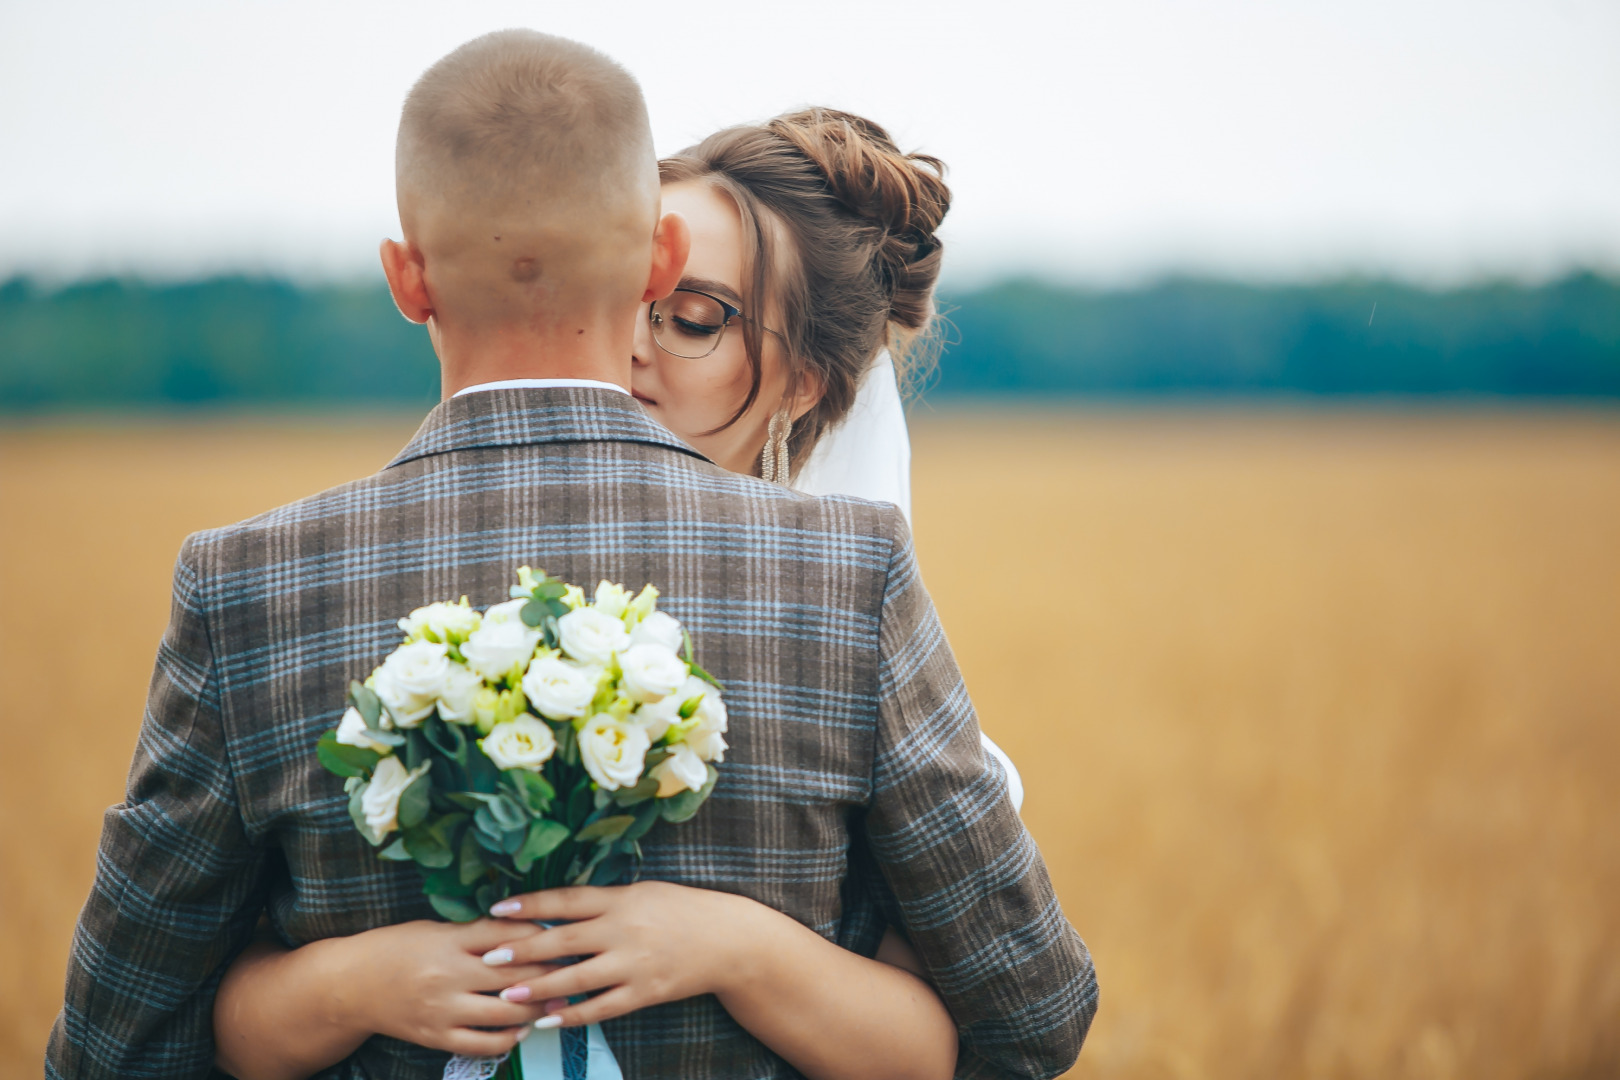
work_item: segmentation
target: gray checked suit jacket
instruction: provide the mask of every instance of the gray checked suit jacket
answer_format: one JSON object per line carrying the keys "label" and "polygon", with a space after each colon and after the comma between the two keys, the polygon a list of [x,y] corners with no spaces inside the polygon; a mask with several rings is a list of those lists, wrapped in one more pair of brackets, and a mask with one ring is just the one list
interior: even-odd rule
{"label": "gray checked suit jacket", "polygon": [[[713,466],[651,420],[631,398],[601,389],[490,390],[439,404],[410,443],[382,472],[234,525],[189,537],[177,559],[171,621],[162,641],[124,802],[106,811],[95,882],[73,940],[64,1006],[48,1043],[47,1077],[202,1078],[213,1072],[212,1002],[223,971],[265,915],[290,945],[431,915],[413,867],[381,861],[350,824],[341,782],[318,766],[312,744],[340,718],[347,681],[365,676],[399,641],[396,619],[428,601],[467,595],[479,606],[504,600],[516,566],[528,563],[589,587],[601,578],[660,587],[663,606],[694,632],[700,662],[727,684],[731,747],[712,798],[693,820],[647,834],[644,876],[747,895],[868,956],[888,920],[904,926],[960,1026],[962,1076],[1054,1076],[1074,1063],[1096,1005],[1096,983],[1087,950],[1062,913],[1037,850],[1006,798],[1003,772],[981,753],[976,718],[895,508],[842,497],[812,498]],[[798,1075],[705,996],[650,1008],[604,1026],[628,1078],[778,1078]],[[378,1036],[326,1077],[437,1078],[445,1056]]]}

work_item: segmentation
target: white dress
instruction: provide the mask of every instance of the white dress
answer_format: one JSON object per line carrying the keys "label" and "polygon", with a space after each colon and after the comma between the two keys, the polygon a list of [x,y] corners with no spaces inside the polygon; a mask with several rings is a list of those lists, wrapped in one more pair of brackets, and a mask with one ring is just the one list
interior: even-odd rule
{"label": "white dress", "polygon": [[[821,438],[793,485],[796,489],[812,495],[838,494],[896,504],[909,522],[911,518],[909,434],[896,376],[889,354],[882,353],[864,380],[845,422]],[[1024,795],[1020,774],[1008,756],[988,736],[981,734],[982,746],[1004,769],[1010,798],[1015,809],[1020,809]]]}

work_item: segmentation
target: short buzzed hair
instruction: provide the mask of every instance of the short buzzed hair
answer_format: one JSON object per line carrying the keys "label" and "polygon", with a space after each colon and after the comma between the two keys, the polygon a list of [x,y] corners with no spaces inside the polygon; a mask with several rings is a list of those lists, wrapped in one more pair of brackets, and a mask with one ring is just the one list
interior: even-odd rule
{"label": "short buzzed hair", "polygon": [[634,78],[611,58],[581,43],[531,30],[515,29],[490,33],[466,43],[430,66],[405,99],[396,147],[396,180],[401,194],[443,200],[460,207],[506,203],[515,196],[593,202],[640,188],[655,164],[645,100]]}

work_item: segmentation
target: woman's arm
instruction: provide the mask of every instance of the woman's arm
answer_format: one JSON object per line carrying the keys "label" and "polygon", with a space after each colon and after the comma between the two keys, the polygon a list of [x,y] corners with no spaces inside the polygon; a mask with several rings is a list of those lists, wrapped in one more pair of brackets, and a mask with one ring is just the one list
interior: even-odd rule
{"label": "woman's arm", "polygon": [[[511,982],[511,974],[483,963],[481,954],[524,933],[524,927],[486,920],[465,925],[418,921],[315,942],[290,951],[269,940],[256,941],[229,967],[216,998],[213,1016],[218,1068],[240,1080],[299,1080],[345,1059],[373,1034],[385,1034],[436,1049],[479,1056],[504,1054],[529,1031],[540,1010],[489,996]],[[526,977],[538,977],[549,969],[533,964]],[[504,1028],[481,1032],[474,1027]]]}
{"label": "woman's arm", "polygon": [[[948,1080],[953,1074],[957,1049],[957,1029],[943,1003],[927,982],[897,964],[916,957],[897,935],[885,938],[885,962],[863,957],[835,945],[786,915],[742,896],[660,882],[643,882],[623,887],[554,889],[513,898],[491,912],[514,918],[567,922],[563,925],[506,944],[490,959],[536,964],[579,955],[587,959],[536,978],[514,979],[504,998],[542,1002],[566,1027],[598,1022],[655,1004],[712,992],[742,1026],[810,1079]],[[566,997],[592,991],[603,992],[579,1005],[567,1005]]]}

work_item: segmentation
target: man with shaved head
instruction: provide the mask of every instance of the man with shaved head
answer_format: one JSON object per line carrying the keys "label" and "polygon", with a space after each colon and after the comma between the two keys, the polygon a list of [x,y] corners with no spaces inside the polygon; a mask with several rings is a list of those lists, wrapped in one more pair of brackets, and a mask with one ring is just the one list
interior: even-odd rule
{"label": "man with shaved head", "polygon": [[396,302],[407,319],[427,325],[441,363],[443,392],[448,397],[469,386],[540,373],[626,386],[638,306],[673,290],[685,261],[686,230],[679,216],[659,220],[659,180],[646,108],[637,83],[616,63],[585,45],[532,31],[514,30],[485,35],[459,48],[431,67],[410,91],[403,109],[396,149],[396,188],[404,240],[382,242],[382,262]]}
{"label": "man with shaved head", "polygon": [[[930,1019],[929,1041],[962,1076],[1053,1076],[1072,1064],[1095,1000],[1090,961],[1058,907],[1038,854],[980,748],[976,718],[913,558],[908,529],[897,507],[836,496],[817,498],[719,467],[652,420],[628,391],[638,320],[679,285],[690,237],[682,217],[664,214],[645,105],[633,79],[611,60],[576,42],[520,29],[478,37],[431,66],[406,97],[397,138],[397,193],[403,238],[382,243],[382,264],[399,311],[427,328],[441,365],[443,400],[381,472],[185,542],[124,802],[106,811],[95,882],[73,940],[64,1005],[47,1048],[47,1078],[114,1078],[301,1077],[396,1080],[490,1075],[445,1051],[523,1043],[524,1078],[783,1078],[850,1073],[827,1065],[829,1047],[872,1075],[897,1026],[859,1003],[876,1000]],[[567,921],[561,928],[487,919],[458,927],[437,921],[415,866],[383,859],[352,824],[344,784],[318,764],[315,740],[340,722],[350,680],[363,679],[399,643],[399,618],[435,600],[466,595],[479,609],[506,600],[516,567],[528,564],[589,588],[602,579],[661,590],[660,604],[697,634],[701,663],[727,685],[728,747],[711,797],[687,823],[657,825],[642,838],[649,880],[620,888],[551,890],[494,913]],[[754,949],[708,982],[685,982],[638,960],[637,941],[723,944],[766,919],[788,930]],[[948,1016],[927,983],[876,957],[887,925],[913,931],[923,964],[954,1003]],[[245,970],[276,989],[231,1012]],[[317,964],[299,993],[274,980],[302,960]],[[359,934],[368,960],[321,961]],[[652,989],[626,1006],[625,987],[640,979]],[[674,897],[711,915],[681,920]],[[555,1001],[523,980],[554,979]],[[350,991],[362,966],[372,993]],[[550,1066],[530,1061],[547,1038]]]}

